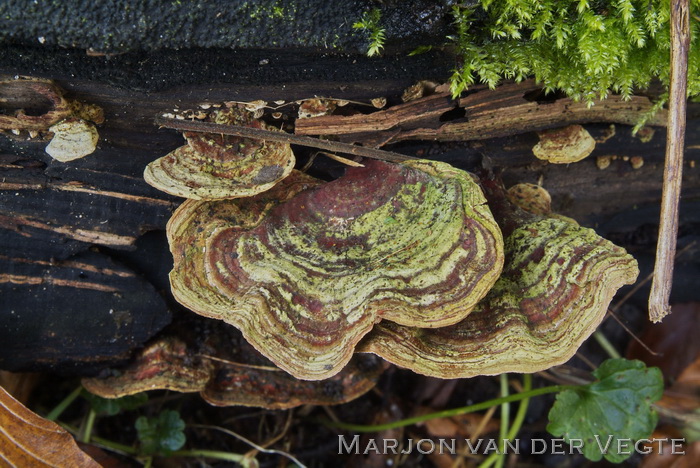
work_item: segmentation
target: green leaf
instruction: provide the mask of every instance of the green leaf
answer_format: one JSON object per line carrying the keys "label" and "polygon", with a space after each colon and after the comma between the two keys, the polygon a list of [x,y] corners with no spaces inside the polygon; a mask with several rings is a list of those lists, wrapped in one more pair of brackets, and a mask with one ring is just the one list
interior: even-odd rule
{"label": "green leaf", "polygon": [[184,432],[185,424],[177,411],[171,410],[162,411],[156,418],[149,418],[142,416],[136,420],[135,425],[143,454],[150,455],[158,454],[163,455],[167,455],[181,448],[184,444],[186,440]]}
{"label": "green leaf", "polygon": [[622,462],[634,452],[633,441],[650,436],[659,418],[650,405],[661,398],[663,390],[663,379],[659,368],[648,368],[640,361],[631,361],[624,359],[608,359],[593,373],[598,381],[559,393],[549,415],[550,422],[546,428],[552,435],[562,437],[568,442],[582,440],[582,450],[585,457],[596,462],[603,457],[612,462]]}
{"label": "green leaf", "polygon": [[107,399],[87,392],[83,392],[83,395],[88,401],[95,412],[100,415],[113,416],[124,410],[128,411],[140,407],[148,401],[148,397],[145,392],[114,399]]}

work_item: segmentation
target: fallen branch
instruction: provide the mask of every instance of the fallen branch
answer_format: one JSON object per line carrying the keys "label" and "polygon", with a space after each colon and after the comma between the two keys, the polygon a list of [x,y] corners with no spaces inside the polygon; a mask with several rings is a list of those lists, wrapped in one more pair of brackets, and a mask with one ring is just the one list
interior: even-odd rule
{"label": "fallen branch", "polygon": [[391,107],[387,109],[369,114],[358,114],[346,116],[329,115],[297,120],[295,124],[295,134],[300,135],[334,135],[384,131],[397,127],[416,126],[417,122],[425,125],[425,121],[439,122],[439,118],[445,113],[455,108],[457,104],[449,98],[449,93],[439,93]]}

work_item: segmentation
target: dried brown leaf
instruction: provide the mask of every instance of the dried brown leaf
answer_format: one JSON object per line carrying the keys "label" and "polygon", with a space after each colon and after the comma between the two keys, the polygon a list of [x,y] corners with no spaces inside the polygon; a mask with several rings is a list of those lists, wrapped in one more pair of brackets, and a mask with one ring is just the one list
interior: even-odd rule
{"label": "dried brown leaf", "polygon": [[649,323],[640,335],[640,339],[658,355],[652,355],[636,342],[631,342],[626,354],[627,359],[640,359],[649,366],[656,366],[660,368],[667,382],[675,379],[694,361],[700,357],[700,341],[696,338],[700,333],[700,303],[686,303],[684,304],[674,304],[673,308],[675,313],[669,316],[660,324],[653,324]]}
{"label": "dried brown leaf", "polygon": [[[660,444],[658,442],[651,444],[653,451],[644,457],[640,465],[641,468],[690,468],[700,466],[700,442],[696,442],[689,444],[675,447],[676,453],[672,453],[673,450],[672,443],[667,440],[671,438],[676,438],[680,435],[672,433],[670,434],[664,431],[655,431],[651,438],[666,441]],[[685,452],[683,455],[678,452]]]}
{"label": "dried brown leaf", "polygon": [[79,449],[71,435],[56,424],[40,417],[25,407],[0,387],[0,452],[4,466],[17,467],[42,467],[46,466],[57,467],[99,467],[100,465]]}

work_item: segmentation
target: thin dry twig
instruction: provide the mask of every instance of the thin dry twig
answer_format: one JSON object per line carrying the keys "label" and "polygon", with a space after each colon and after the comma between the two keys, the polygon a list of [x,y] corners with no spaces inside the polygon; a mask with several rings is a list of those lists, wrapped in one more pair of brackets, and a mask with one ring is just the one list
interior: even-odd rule
{"label": "thin dry twig", "polygon": [[199,354],[200,357],[214,361],[220,362],[227,365],[246,368],[259,370],[273,372],[279,372],[282,370],[278,368],[270,366],[254,365],[245,363],[241,363],[225,359],[219,358],[218,357],[205,354]]}
{"label": "thin dry twig", "polygon": [[[653,279],[654,274],[653,272],[650,274],[641,281],[639,281],[613,306],[610,309],[613,313],[617,311],[622,305],[641,289],[650,281]],[[674,260],[676,260],[682,256],[686,252],[690,250],[695,245],[696,241],[692,241],[687,245],[682,250],[677,253]]]}
{"label": "thin dry twig", "polygon": [[676,247],[678,227],[680,190],[681,186],[686,114],[687,86],[688,52],[690,40],[689,15],[689,0],[679,0],[671,2],[671,64],[669,100],[668,125],[662,199],[661,204],[660,225],[654,273],[649,301],[649,317],[652,322],[659,322],[671,312],[669,302],[673,277],[673,263]]}
{"label": "thin dry twig", "polygon": [[[654,351],[650,348],[626,326],[616,314],[620,307],[650,281],[651,281],[654,275],[653,271],[641,281],[639,281],[614,305],[609,308],[606,317],[611,317],[636,341],[647,351],[651,354],[657,356],[663,354]],[[676,253],[674,260],[678,260],[685,253],[695,246],[696,241],[692,241],[682,249]]]}
{"label": "thin dry twig", "polygon": [[393,162],[400,162],[417,159],[417,158],[392,152],[326,140],[274,131],[231,125],[218,124],[210,122],[188,121],[162,117],[155,117],[155,123],[160,126],[182,131],[190,131],[238,136],[242,137],[293,144],[321,149],[327,151],[342,153]]}
{"label": "thin dry twig", "polygon": [[[260,444],[260,447],[266,448],[274,444],[286,436],[288,432],[292,422],[293,416],[293,410],[287,411],[287,416],[284,427],[282,429],[278,434],[269,439],[265,442]],[[254,458],[258,452],[257,448],[254,448],[245,455]]]}
{"label": "thin dry twig", "polygon": [[254,448],[258,451],[263,453],[280,455],[288,459],[302,468],[305,468],[305,465],[292,455],[281,450],[267,449],[255,443],[235,432],[225,428],[217,426],[201,424],[192,424],[188,427],[216,430],[222,432],[240,440]]}
{"label": "thin dry twig", "polygon": [[354,161],[350,159],[339,156],[332,153],[324,152],[319,152],[319,154],[341,163],[353,167],[365,167],[364,165],[358,162]]}
{"label": "thin dry twig", "polygon": [[624,331],[640,345],[644,349],[649,353],[655,356],[662,356],[664,353],[659,353],[654,351],[648,346],[628,327],[622,322],[612,310],[608,310],[609,316],[613,318]]}

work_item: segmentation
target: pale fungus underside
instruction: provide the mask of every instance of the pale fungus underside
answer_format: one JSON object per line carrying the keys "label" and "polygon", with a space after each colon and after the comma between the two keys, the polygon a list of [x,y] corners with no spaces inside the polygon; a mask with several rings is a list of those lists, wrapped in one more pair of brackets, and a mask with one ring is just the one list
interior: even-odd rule
{"label": "pale fungus underside", "polygon": [[435,329],[421,329],[385,322],[379,323],[360,345],[358,350],[375,353],[391,362],[421,374],[447,379],[499,374],[506,372],[535,372],[566,362],[601,322],[616,291],[623,285],[634,283],[638,274],[637,262],[625,250],[600,237],[592,230],[561,219],[530,215],[519,215],[517,227],[505,235],[505,250],[506,262],[501,276],[484,300],[462,321],[452,326]]}
{"label": "pale fungus underside", "polygon": [[413,327],[443,327],[461,321],[490,289],[501,272],[503,260],[502,237],[478,185],[468,173],[439,162],[417,161],[398,165],[371,160],[364,168],[349,168],[344,177],[309,190],[302,189],[314,184],[287,179],[270,192],[248,199],[222,202],[185,202],[174,214],[167,231],[175,261],[171,282],[176,299],[200,315],[221,319],[239,328],[252,345],[281,368],[300,379],[319,380],[336,375],[351,358],[356,344],[382,319]]}
{"label": "pale fungus underside", "polygon": [[75,118],[68,118],[50,127],[49,131],[55,135],[47,146],[45,150],[51,157],[60,162],[67,162],[87,156],[95,151],[99,138],[96,128],[90,123],[84,120]]}
{"label": "pale fungus underside", "polygon": [[[295,158],[289,144],[226,135],[189,132],[184,132],[187,144],[176,149],[148,165],[144,172],[144,179],[151,185],[169,194],[192,199],[219,199],[248,197],[268,190],[281,180],[289,175],[294,168]],[[240,107],[215,110],[207,117],[207,121],[222,124],[245,126],[270,130],[275,130],[263,122],[253,118],[253,114]]]}

